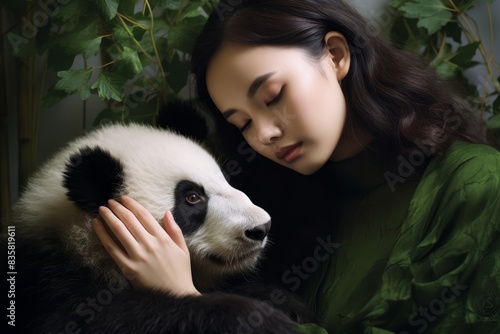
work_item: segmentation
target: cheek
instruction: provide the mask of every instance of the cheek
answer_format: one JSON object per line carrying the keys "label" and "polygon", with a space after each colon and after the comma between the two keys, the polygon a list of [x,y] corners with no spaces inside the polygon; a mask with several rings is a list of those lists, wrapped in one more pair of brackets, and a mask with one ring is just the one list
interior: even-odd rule
{"label": "cheek", "polygon": [[321,78],[320,84],[316,84],[307,91],[303,89],[302,98],[294,98],[294,104],[296,108],[294,112],[297,118],[299,124],[303,125],[305,130],[311,131],[314,133],[322,130],[329,131],[335,130],[332,126],[336,127],[340,122],[343,127],[343,121],[346,113],[345,100],[339,85],[337,82],[333,83],[328,81],[324,78]]}

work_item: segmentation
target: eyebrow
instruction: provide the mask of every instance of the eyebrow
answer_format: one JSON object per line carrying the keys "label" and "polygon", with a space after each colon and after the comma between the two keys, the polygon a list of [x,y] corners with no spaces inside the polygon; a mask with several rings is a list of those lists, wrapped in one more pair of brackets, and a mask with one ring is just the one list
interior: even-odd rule
{"label": "eyebrow", "polygon": [[260,87],[264,83],[273,75],[277,72],[269,72],[258,77],[253,81],[248,90],[247,95],[248,97],[252,97]]}
{"label": "eyebrow", "polygon": [[[273,71],[262,75],[256,78],[251,84],[248,90],[247,95],[248,97],[252,97],[256,92],[270,77],[276,73],[277,72]],[[222,112],[222,116],[226,119],[227,119],[233,115],[238,110],[234,109],[229,109],[226,111]]]}

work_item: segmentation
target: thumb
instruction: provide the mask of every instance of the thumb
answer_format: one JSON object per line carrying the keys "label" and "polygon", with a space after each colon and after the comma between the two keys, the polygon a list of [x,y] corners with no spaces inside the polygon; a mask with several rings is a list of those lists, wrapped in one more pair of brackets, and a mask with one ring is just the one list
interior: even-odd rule
{"label": "thumb", "polygon": [[189,253],[189,251],[184,238],[182,231],[175,221],[170,211],[167,211],[165,214],[163,219],[165,231],[169,234],[170,238],[183,250],[187,253]]}

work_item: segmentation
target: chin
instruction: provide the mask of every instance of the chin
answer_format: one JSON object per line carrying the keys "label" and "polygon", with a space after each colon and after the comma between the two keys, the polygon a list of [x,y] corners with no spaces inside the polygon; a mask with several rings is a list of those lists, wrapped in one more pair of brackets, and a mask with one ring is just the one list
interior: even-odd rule
{"label": "chin", "polygon": [[315,164],[300,164],[300,160],[299,162],[298,160],[296,165],[292,164],[285,166],[293,170],[298,173],[306,176],[311,175],[315,173],[324,166],[325,162],[321,164],[313,163]]}

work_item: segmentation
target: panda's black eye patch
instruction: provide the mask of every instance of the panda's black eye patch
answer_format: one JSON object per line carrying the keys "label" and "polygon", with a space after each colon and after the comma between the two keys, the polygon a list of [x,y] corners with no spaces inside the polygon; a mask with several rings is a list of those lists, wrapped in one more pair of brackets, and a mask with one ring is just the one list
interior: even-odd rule
{"label": "panda's black eye patch", "polygon": [[174,191],[175,201],[175,206],[172,212],[176,222],[181,228],[184,234],[186,235],[191,233],[198,229],[204,222],[207,212],[209,199],[205,192],[203,187],[200,185],[188,180],[182,180],[178,182]]}

